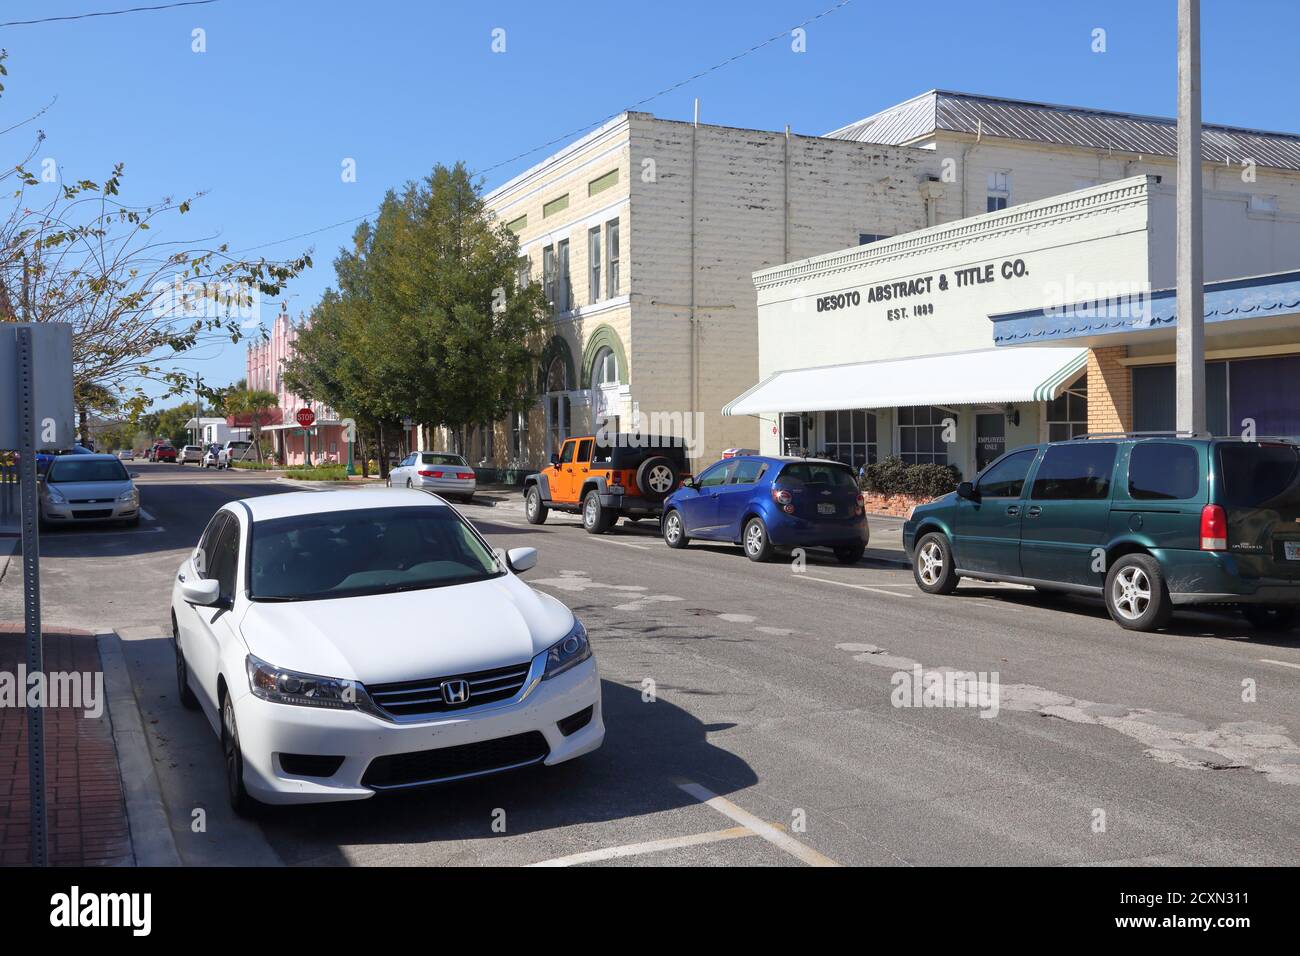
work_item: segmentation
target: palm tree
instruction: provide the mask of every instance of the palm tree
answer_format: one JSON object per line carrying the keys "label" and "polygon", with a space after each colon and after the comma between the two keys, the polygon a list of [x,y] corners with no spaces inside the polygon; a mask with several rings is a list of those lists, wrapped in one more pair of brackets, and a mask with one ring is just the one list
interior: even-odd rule
{"label": "palm tree", "polygon": [[255,453],[256,460],[259,464],[263,461],[260,437],[263,416],[268,410],[277,407],[278,400],[276,395],[266,390],[243,388],[227,393],[223,401],[223,407],[228,415],[242,416],[247,415],[250,421],[250,434]]}

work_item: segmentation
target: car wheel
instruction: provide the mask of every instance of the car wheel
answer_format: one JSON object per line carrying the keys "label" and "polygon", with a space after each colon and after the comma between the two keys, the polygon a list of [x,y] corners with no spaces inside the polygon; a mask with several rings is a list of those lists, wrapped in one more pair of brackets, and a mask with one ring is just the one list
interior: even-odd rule
{"label": "car wheel", "polygon": [[665,543],[671,548],[678,549],[685,548],[689,542],[679,510],[674,509],[669,511],[664,518],[662,532]]}
{"label": "car wheel", "polygon": [[534,484],[528,490],[525,500],[525,507],[526,519],[530,524],[539,525],[544,524],[549,510],[542,501],[539,488]]}
{"label": "car wheel", "polygon": [[1283,605],[1244,605],[1241,609],[1242,614],[1253,627],[1258,630],[1279,632],[1292,630],[1296,623],[1297,612],[1295,606]]}
{"label": "car wheel", "polygon": [[588,492],[584,499],[582,517],[584,529],[590,534],[599,534],[608,531],[617,515],[602,506],[597,491],[593,490]]}
{"label": "car wheel", "polygon": [[461,496],[459,500],[464,504],[468,505],[473,502],[474,496],[471,494],[467,495]]}
{"label": "car wheel", "polygon": [[1123,556],[1110,567],[1105,584],[1105,598],[1107,609],[1114,621],[1127,630],[1150,631],[1165,626],[1172,612],[1172,605],[1162,571],[1158,562],[1149,555],[1136,553]]}
{"label": "car wheel", "polygon": [[914,578],[919,588],[926,593],[942,595],[952,594],[961,579],[955,569],[949,542],[944,534],[933,532],[923,536],[917,545],[913,563]]}
{"label": "car wheel", "polygon": [[243,759],[231,696],[227,693],[222,704],[221,737],[228,797],[233,810],[240,816],[253,816],[258,806],[257,802],[248,794],[243,781]]}
{"label": "car wheel", "polygon": [[405,487],[410,490],[413,486],[412,479],[408,478],[405,483]]}
{"label": "car wheel", "polygon": [[833,549],[836,559],[841,563],[847,565],[852,565],[858,563],[862,558],[865,552],[865,545],[853,545],[855,546],[838,547]]}
{"label": "car wheel", "polygon": [[177,624],[173,616],[173,637],[178,695],[181,705],[188,710],[196,710],[199,706],[199,701],[191,689],[188,680],[188,668],[180,644]]}
{"label": "car wheel", "polygon": [[676,467],[669,458],[662,456],[654,456],[645,460],[639,467],[636,473],[636,483],[644,497],[652,501],[659,501],[667,497],[677,484],[678,474]]}
{"label": "car wheel", "polygon": [[765,525],[762,519],[756,517],[750,519],[744,527],[742,535],[742,544],[747,557],[751,560],[757,562],[764,562],[770,558],[774,550]]}

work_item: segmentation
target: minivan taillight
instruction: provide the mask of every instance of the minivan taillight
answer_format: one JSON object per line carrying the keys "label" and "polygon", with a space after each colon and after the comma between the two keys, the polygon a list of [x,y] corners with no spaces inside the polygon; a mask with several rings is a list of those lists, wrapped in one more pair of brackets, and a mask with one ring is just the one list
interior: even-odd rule
{"label": "minivan taillight", "polygon": [[1215,504],[1207,504],[1202,509],[1200,530],[1201,550],[1216,551],[1228,550],[1226,541],[1227,529],[1226,513],[1222,506]]}

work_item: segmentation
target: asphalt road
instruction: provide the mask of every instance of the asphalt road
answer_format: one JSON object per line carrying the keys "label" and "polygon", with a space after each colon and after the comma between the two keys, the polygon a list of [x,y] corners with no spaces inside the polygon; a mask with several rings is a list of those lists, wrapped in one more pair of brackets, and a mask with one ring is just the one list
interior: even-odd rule
{"label": "asphalt road", "polygon": [[[1098,603],[965,582],[951,598],[927,597],[916,590],[907,571],[862,565],[846,568],[814,552],[801,570],[784,561],[755,566],[736,549],[701,544],[670,552],[648,523],[593,538],[566,515],[529,527],[516,498],[462,509],[498,547],[537,546],[541,561],[525,580],[567,602],[587,623],[602,672],[608,737],[602,750],[570,764],[358,804],[273,810],[255,825],[234,819],[224,807],[217,742],[204,720],[175,703],[167,625],[170,578],[215,508],[231,498],[286,491],[286,484],[240,473],[199,472],[192,467],[137,464],[147,518],[139,530],[58,531],[42,539],[46,622],[121,632],[181,855],[188,863],[401,864],[413,865],[579,863],[696,865],[879,864],[1295,864],[1300,847],[1300,634],[1256,637],[1231,616],[1200,614],[1176,617],[1172,630],[1149,636],[1122,631]],[[916,665],[925,673],[976,672],[998,680],[997,697],[969,701],[939,694],[938,706],[895,706]],[[16,575],[0,581],[0,619],[21,619]]]}

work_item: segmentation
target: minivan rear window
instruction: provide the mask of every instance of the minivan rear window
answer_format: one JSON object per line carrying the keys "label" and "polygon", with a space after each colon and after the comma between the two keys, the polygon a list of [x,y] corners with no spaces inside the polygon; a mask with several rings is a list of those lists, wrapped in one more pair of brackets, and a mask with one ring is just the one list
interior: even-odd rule
{"label": "minivan rear window", "polygon": [[1146,442],[1134,445],[1130,453],[1129,474],[1129,495],[1136,500],[1176,500],[1196,498],[1200,487],[1200,457],[1195,446],[1168,442]]}
{"label": "minivan rear window", "polygon": [[1219,445],[1219,499],[1225,507],[1244,507],[1293,508],[1300,504],[1300,448],[1288,445],[1263,445],[1248,443],[1227,443]]}

